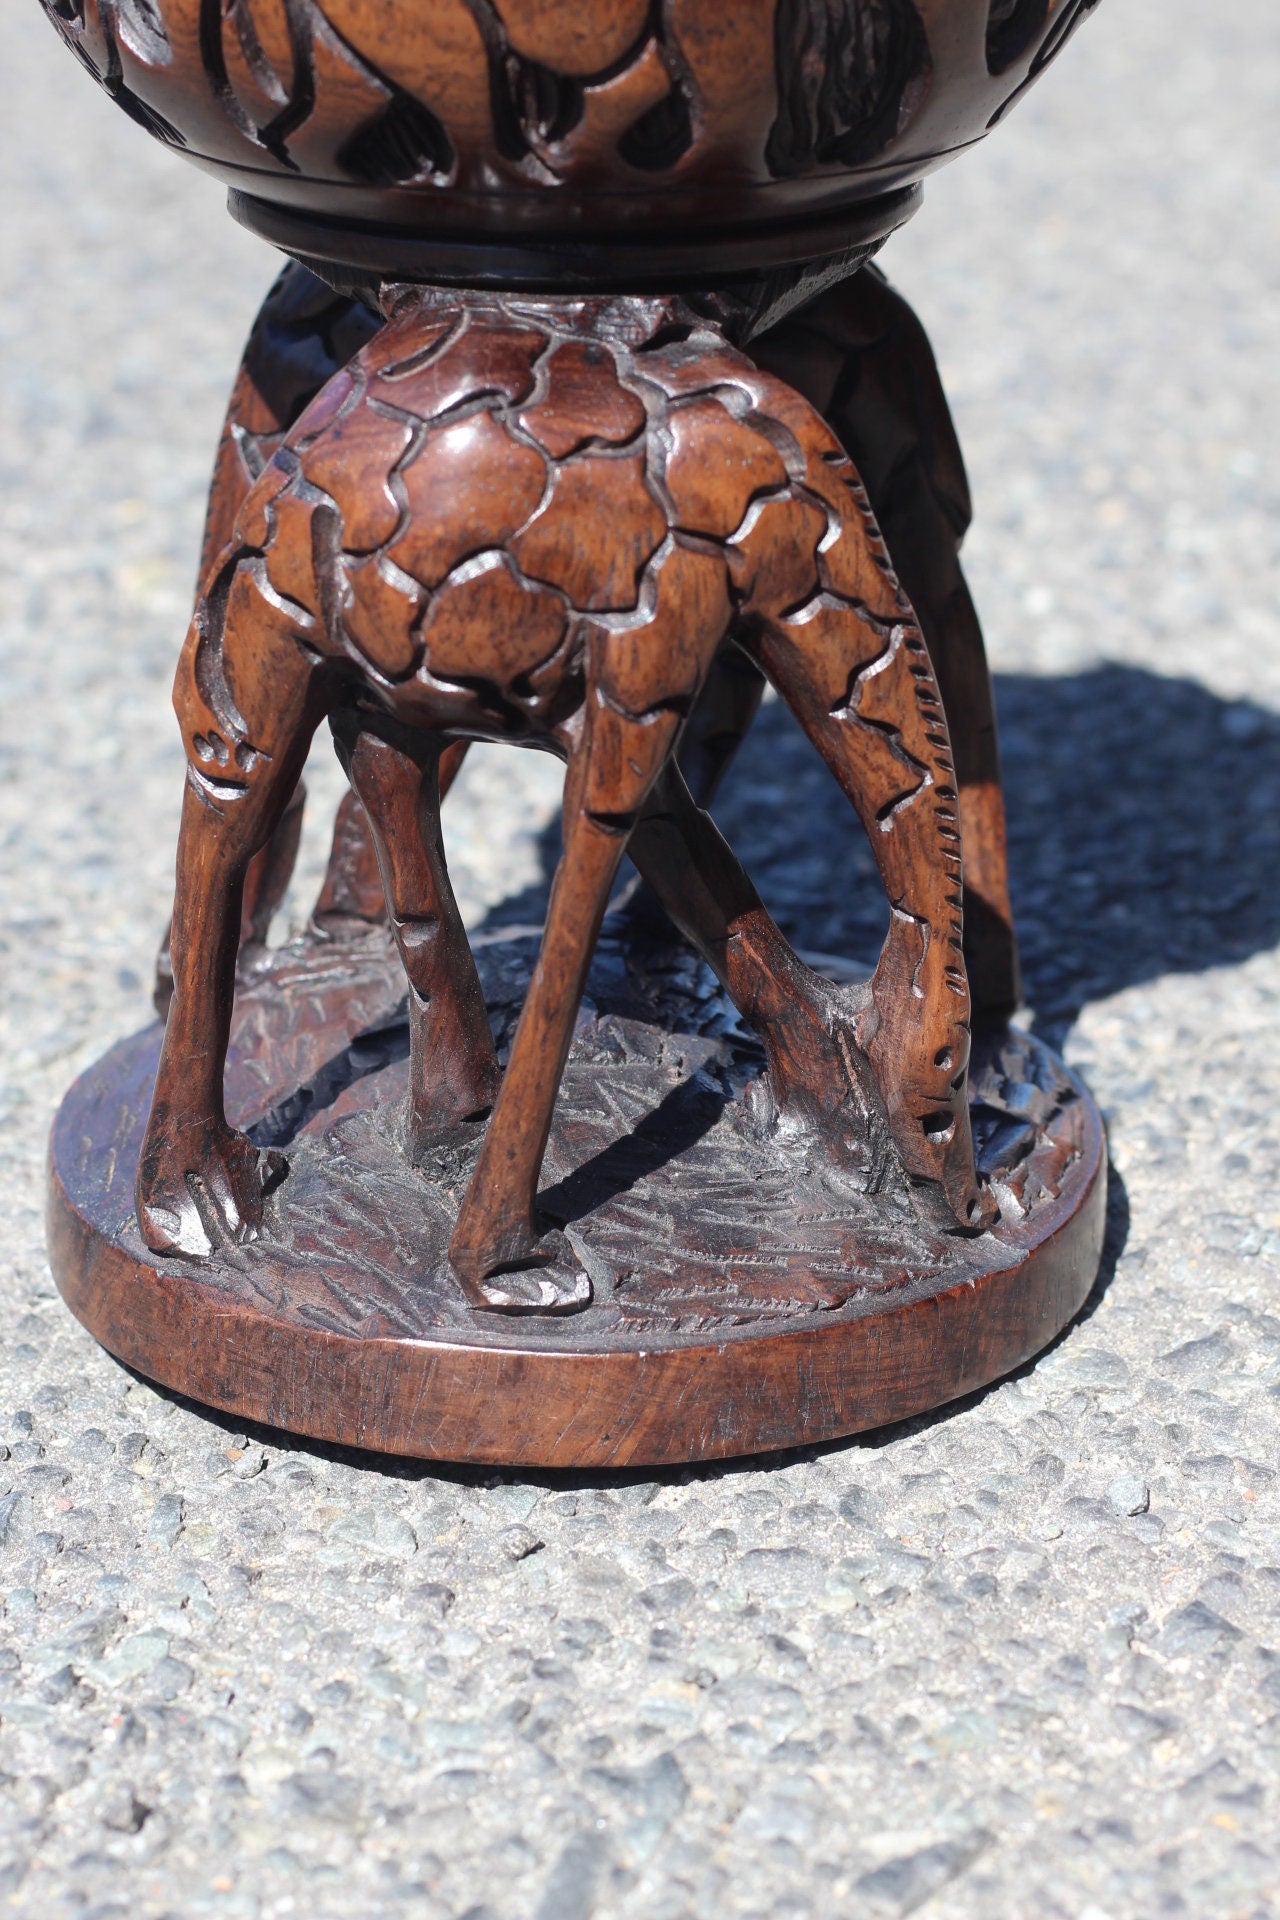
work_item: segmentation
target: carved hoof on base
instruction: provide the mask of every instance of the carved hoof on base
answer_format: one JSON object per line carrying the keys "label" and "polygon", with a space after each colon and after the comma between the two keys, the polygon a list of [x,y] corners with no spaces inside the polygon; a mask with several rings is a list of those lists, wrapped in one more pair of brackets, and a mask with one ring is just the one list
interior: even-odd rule
{"label": "carved hoof on base", "polygon": [[201,1155],[199,1166],[169,1169],[142,1169],[137,1193],[137,1218],[143,1241],[154,1254],[209,1259],[218,1243],[243,1244],[256,1238],[261,1227],[263,1198],[282,1180],[289,1166],[286,1157],[277,1151],[257,1148],[243,1135],[231,1132]]}
{"label": "carved hoof on base", "polygon": [[550,1229],[526,1249],[501,1255],[452,1254],[452,1264],[468,1300],[475,1308],[515,1315],[562,1315],[580,1312],[591,1304],[593,1293],[591,1282],[566,1236],[558,1229]]}
{"label": "carved hoof on base", "polygon": [[483,1283],[478,1293],[485,1309],[512,1315],[539,1316],[561,1316],[578,1313],[590,1306],[592,1299],[592,1285],[586,1272],[580,1269],[572,1273],[545,1269],[529,1268],[498,1275]]}
{"label": "carved hoof on base", "polygon": [[913,1179],[912,1196],[921,1221],[946,1234],[975,1237],[995,1228],[1001,1217],[1001,1209],[994,1195],[986,1185],[964,1180],[953,1191],[944,1180],[933,1182]]}

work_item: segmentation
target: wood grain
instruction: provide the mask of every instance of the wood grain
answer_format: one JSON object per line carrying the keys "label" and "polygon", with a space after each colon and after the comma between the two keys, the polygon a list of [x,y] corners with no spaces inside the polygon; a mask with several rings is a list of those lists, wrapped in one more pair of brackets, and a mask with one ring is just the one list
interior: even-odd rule
{"label": "wood grain", "polygon": [[[424,1457],[575,1468],[656,1465],[803,1444],[895,1421],[978,1388],[1029,1358],[1075,1314],[1092,1285],[1101,1248],[1106,1180],[1101,1124],[1089,1098],[1040,1045],[1017,1033],[982,1041],[975,1067],[975,1124],[983,1163],[1006,1199],[1002,1226],[974,1242],[920,1228],[893,1179],[877,1194],[836,1186],[811,1141],[780,1145],[753,1107],[763,1056],[709,974],[676,949],[631,958],[612,922],[595,964],[550,1149],[544,1204],[557,1213],[595,1279],[592,1304],[568,1318],[513,1321],[472,1308],[447,1266],[448,1229],[473,1141],[416,1170],[404,1161],[397,1131],[406,1098],[408,1038],[395,951],[376,928],[340,964],[314,939],[277,953],[239,998],[228,1085],[232,1114],[289,1152],[295,1172],[271,1199],[271,1234],[247,1247],[225,1244],[212,1264],[148,1257],[130,1217],[132,1178],[160,1036],[154,1028],[115,1049],[71,1089],[51,1141],[50,1254],[70,1308],[108,1349],[155,1381],[243,1417],[335,1442]],[[505,1051],[528,977],[533,941],[485,944],[478,956],[494,1023]]]}
{"label": "wood grain", "polygon": [[[366,238],[444,234],[509,243],[640,237],[654,252],[679,233],[708,244],[732,228],[755,235],[757,251],[814,223],[807,258],[844,246],[824,218],[902,189],[978,138],[1048,62],[1090,0],[792,0],[578,0],[552,7],[534,0],[264,0],[41,0],[55,27],[117,103],[149,132],[248,197],[251,204],[315,217],[310,250],[326,256],[323,219]],[[385,257],[384,270],[410,272],[406,259]],[[299,231],[286,244],[308,251]]]}

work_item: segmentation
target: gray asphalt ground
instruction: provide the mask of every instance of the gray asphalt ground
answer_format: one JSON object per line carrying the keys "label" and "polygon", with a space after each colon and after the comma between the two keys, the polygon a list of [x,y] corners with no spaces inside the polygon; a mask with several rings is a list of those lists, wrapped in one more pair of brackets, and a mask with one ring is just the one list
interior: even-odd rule
{"label": "gray asphalt ground", "polygon": [[[1280,1915],[1280,498],[1279,16],[1270,1],[1110,0],[997,137],[930,185],[922,214],[884,258],[933,331],[969,456],[978,511],[968,562],[998,668],[1029,989],[1041,1029],[1085,1071],[1110,1120],[1116,1191],[1104,1278],[1081,1322],[1038,1365],[957,1410],[816,1454],[628,1482],[520,1481],[348,1456],[237,1427],[135,1381],[73,1325],[52,1289],[41,1238],[43,1140],[71,1076],[145,1017],[150,959],[165,916],[182,773],[167,688],[187,613],[209,456],[241,338],[275,263],[224,217],[217,188],[151,145],[78,74],[31,3],[4,6],[0,332],[2,1047],[0,1106],[0,1575],[0,1905],[39,1920],[420,1916],[425,1920],[802,1920],[806,1916],[1107,1920]],[[851,884],[841,804],[777,707],[766,712],[721,811],[788,929],[810,947],[863,952],[877,921],[872,888]],[[449,811],[450,851],[470,920],[526,919],[544,888],[557,770],[533,756],[477,754]]]}

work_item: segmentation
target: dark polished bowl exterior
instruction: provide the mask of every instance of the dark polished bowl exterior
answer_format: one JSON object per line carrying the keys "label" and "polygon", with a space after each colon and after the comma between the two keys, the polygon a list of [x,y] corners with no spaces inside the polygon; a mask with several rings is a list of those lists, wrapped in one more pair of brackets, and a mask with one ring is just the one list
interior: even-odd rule
{"label": "dark polished bowl exterior", "polygon": [[905,187],[983,135],[1046,64],[1095,0],[41,0],[60,32],[117,102],[149,131],[260,204],[410,234],[569,241],[621,235],[636,241],[817,224]]}

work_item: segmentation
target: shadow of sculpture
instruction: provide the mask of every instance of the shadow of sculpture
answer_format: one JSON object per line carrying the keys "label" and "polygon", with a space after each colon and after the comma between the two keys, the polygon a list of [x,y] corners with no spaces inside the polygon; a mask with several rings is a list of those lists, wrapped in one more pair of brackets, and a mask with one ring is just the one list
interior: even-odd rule
{"label": "shadow of sculpture", "polygon": [[[1023,954],[1027,998],[1041,1036],[1057,1047],[1083,1006],[1169,972],[1196,972],[1237,963],[1280,942],[1280,717],[1246,701],[1227,701],[1195,682],[1162,677],[1142,668],[1110,664],[1067,676],[997,675],[996,685],[1007,796],[1014,905]],[[740,751],[713,812],[787,935],[802,950],[871,960],[883,938],[886,912],[869,851],[843,797],[785,709],[769,701]],[[559,821],[553,820],[538,838],[544,878],[491,910],[484,929],[540,921],[559,845]]]}

